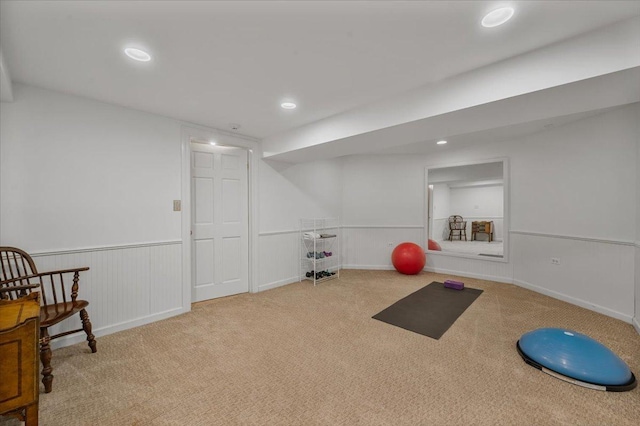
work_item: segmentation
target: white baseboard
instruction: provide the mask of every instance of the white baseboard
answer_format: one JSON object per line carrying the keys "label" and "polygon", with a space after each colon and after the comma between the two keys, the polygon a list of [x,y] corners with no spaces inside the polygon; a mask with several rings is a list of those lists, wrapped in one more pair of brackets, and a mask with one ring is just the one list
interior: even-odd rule
{"label": "white baseboard", "polygon": [[522,281],[514,279],[513,283],[519,286],[554,298],[560,300],[582,307],[586,309],[600,313],[607,316],[622,320],[627,323],[632,323],[633,317],[629,315],[586,301],[551,290]]}
{"label": "white baseboard", "polygon": [[[190,304],[187,308],[177,308],[139,318],[132,320],[111,325],[92,330],[92,331],[96,338],[108,335],[117,332],[129,329],[165,319],[185,313],[190,311]],[[68,346],[86,341],[86,335],[82,330],[80,332],[53,340],[51,343],[51,348],[55,349]],[[98,340],[98,350],[100,345]]]}
{"label": "white baseboard", "polygon": [[344,265],[343,264],[342,269],[366,270],[392,270],[395,268],[391,265]]}
{"label": "white baseboard", "polygon": [[638,334],[640,334],[640,325],[639,318],[635,317],[634,317],[632,321],[632,323],[634,327]]}
{"label": "white baseboard", "polygon": [[[467,272],[450,270],[438,268],[426,267],[425,266],[424,271],[452,275],[471,278],[481,279],[512,284],[512,279],[505,277],[477,274]],[[369,270],[394,270],[393,265],[344,265],[342,269]]]}
{"label": "white baseboard", "polygon": [[508,277],[496,276],[481,274],[472,273],[463,271],[458,271],[439,268],[429,267],[428,266],[423,269],[426,271],[435,273],[452,275],[471,278],[480,279],[510,284],[513,283],[512,279]]}
{"label": "white baseboard", "polygon": [[258,288],[258,292],[260,292],[271,289],[298,282],[300,281],[299,277],[295,276],[296,277],[292,277],[280,280],[265,284],[260,285]]}

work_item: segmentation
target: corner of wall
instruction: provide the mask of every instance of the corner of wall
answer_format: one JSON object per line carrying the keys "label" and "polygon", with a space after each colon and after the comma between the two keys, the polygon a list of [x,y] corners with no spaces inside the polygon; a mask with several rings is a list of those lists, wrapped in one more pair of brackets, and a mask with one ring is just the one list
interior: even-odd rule
{"label": "corner of wall", "polygon": [[[635,191],[636,197],[636,216],[635,261],[635,282],[634,311],[635,315],[633,319],[633,324],[637,332],[640,334],[640,137],[636,137],[636,169],[635,167],[636,179]],[[636,135],[640,135],[640,103],[637,103],[635,109],[636,118],[635,122],[636,126]]]}

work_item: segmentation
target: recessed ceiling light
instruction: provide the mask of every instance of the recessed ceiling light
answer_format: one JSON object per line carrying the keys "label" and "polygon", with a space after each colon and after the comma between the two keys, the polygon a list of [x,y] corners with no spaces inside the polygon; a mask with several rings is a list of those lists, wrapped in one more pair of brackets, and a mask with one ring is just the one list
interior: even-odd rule
{"label": "recessed ceiling light", "polygon": [[143,62],[147,62],[151,60],[151,55],[148,53],[140,49],[130,47],[124,49],[124,53],[130,58],[134,60]]}
{"label": "recessed ceiling light", "polygon": [[294,109],[298,106],[294,103],[290,102],[284,102],[280,104],[283,109]]}
{"label": "recessed ceiling light", "polygon": [[503,24],[509,20],[514,14],[514,9],[510,7],[504,7],[492,11],[485,16],[482,20],[482,26],[489,28],[495,27]]}
{"label": "recessed ceiling light", "polygon": [[209,144],[215,146],[216,144],[216,142],[214,141],[210,141]]}
{"label": "recessed ceiling light", "polygon": [[447,141],[445,140],[441,140],[436,143],[439,145],[443,145],[447,143]]}

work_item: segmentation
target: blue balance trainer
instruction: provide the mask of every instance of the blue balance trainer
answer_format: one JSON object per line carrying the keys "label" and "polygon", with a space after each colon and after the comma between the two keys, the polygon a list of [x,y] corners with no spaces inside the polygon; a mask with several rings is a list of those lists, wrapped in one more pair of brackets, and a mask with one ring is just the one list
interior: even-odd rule
{"label": "blue balance trainer", "polygon": [[597,390],[618,392],[633,390],[637,384],[636,378],[626,363],[608,348],[595,340],[583,334],[569,330],[557,328],[542,328],[524,334],[517,343],[517,349],[520,355],[526,363],[544,372],[562,380],[578,385]]}

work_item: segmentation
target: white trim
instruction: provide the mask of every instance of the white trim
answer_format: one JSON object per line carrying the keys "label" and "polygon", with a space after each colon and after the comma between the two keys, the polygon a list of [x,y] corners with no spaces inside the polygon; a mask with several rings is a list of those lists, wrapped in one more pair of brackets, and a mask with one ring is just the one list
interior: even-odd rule
{"label": "white trim", "polygon": [[300,232],[300,230],[282,230],[278,231],[273,231],[261,232],[260,231],[259,236],[265,236],[280,235],[287,234],[296,233],[296,234]]}
{"label": "white trim", "polygon": [[[436,250],[426,250],[425,252],[430,255],[442,256],[453,257],[465,258],[469,259],[486,260],[485,257],[489,258],[500,259],[502,258],[491,256],[479,256],[479,254],[473,254],[461,252],[455,252]],[[482,243],[487,241],[476,241]],[[499,241],[504,242],[501,240],[494,240]],[[447,241],[449,240],[444,240]],[[453,240],[456,241],[458,240]],[[503,262],[506,263],[508,262]]]}
{"label": "white trim", "polygon": [[167,241],[141,243],[137,243],[109,246],[101,246],[84,248],[55,250],[30,253],[31,257],[40,257],[54,255],[62,255],[83,253],[104,251],[111,250],[117,250],[137,248],[169,245],[182,244],[182,240],[169,240]]}
{"label": "white trim", "polygon": [[638,242],[634,243],[634,241],[630,240],[622,240],[602,239],[589,237],[566,235],[535,232],[531,231],[512,230],[508,232],[512,233],[510,234],[533,236],[561,239],[575,240],[580,241],[601,243],[618,245],[631,246],[638,246]]}
{"label": "white trim", "polygon": [[258,278],[259,258],[258,254],[259,244],[259,175],[258,170],[259,162],[262,155],[261,146],[256,139],[219,130],[191,124],[182,126],[181,132],[182,172],[181,196],[182,200],[182,232],[183,308],[188,306],[190,311],[192,286],[191,279],[191,156],[191,140],[209,140],[214,138],[221,144],[243,148],[248,151],[248,161],[249,165],[248,176],[249,242],[249,292],[254,293],[259,291]]}
{"label": "white trim", "polygon": [[[503,216],[464,216],[464,218],[465,220],[470,219],[502,219],[505,217]],[[439,218],[437,219],[433,219],[435,220],[442,219],[444,218]],[[443,219],[449,219],[447,218],[449,217],[445,218]]]}
{"label": "white trim", "polygon": [[634,244],[636,248],[640,248],[640,241],[635,241],[635,244]]}
{"label": "white trim", "polygon": [[632,321],[632,323],[637,333],[640,334],[640,323],[638,318],[636,317],[634,317]]}
{"label": "white trim", "polygon": [[220,137],[224,140],[223,144],[231,145],[235,146],[234,143],[226,143],[230,140],[242,140],[251,144],[260,142],[260,139],[245,135],[220,129],[212,128],[189,122],[181,121],[183,131],[187,129],[190,130],[191,137],[198,138],[204,140],[208,140],[213,137]]}
{"label": "white trim", "polygon": [[[179,308],[175,308],[169,310],[154,314],[141,317],[131,320],[99,328],[92,331],[96,337],[102,337],[117,332],[152,323],[188,312],[191,309]],[[86,334],[82,331],[53,340],[51,344],[52,349],[68,346],[86,341]],[[98,339],[98,349],[100,346],[100,342]]]}
{"label": "white trim", "polygon": [[[454,276],[472,278],[480,279],[498,282],[511,284],[512,280],[507,277],[503,277],[471,273],[459,271],[456,271],[439,268],[430,267],[426,266],[423,271],[441,274],[453,275]],[[366,270],[394,270],[393,265],[344,265],[343,269]]]}
{"label": "white trim", "polygon": [[270,283],[260,285],[258,288],[259,293],[260,292],[272,289],[290,284],[297,282],[300,282],[300,278],[297,276],[296,276],[284,279],[275,281]]}
{"label": "white trim", "polygon": [[342,228],[363,229],[423,229],[425,225],[342,225]]}
{"label": "white trim", "polygon": [[[346,228],[353,229],[423,229],[425,225],[342,225],[337,228],[346,229]],[[282,234],[297,233],[301,231],[298,229],[291,229],[287,230],[265,231],[259,233],[259,236],[263,236],[278,235]]]}
{"label": "white trim", "polygon": [[496,276],[480,274],[472,273],[468,272],[451,270],[445,269],[426,266],[423,270],[440,274],[445,274],[463,277],[479,279],[498,282],[503,283],[512,284],[513,282],[511,278],[507,277]]}
{"label": "white trim", "polygon": [[491,257],[481,258],[471,255],[460,254],[449,252],[444,253],[437,251],[429,250],[427,245],[426,253],[431,254],[438,254],[446,256],[471,258],[482,261],[509,263],[510,243],[509,238],[505,238],[504,235],[508,235],[510,228],[510,166],[508,157],[499,157],[486,159],[446,164],[438,165],[427,165],[424,170],[423,189],[424,198],[423,211],[424,226],[423,224],[425,242],[426,244],[429,237],[429,220],[428,216],[429,208],[429,198],[427,194],[427,190],[429,183],[428,178],[429,170],[434,169],[491,163],[498,162],[502,162],[503,166],[503,216],[501,217],[503,221],[503,258],[499,258]]}
{"label": "white trim", "polygon": [[632,316],[577,298],[570,296],[551,290],[519,280],[514,279],[513,284],[556,299],[600,313],[607,316],[622,320],[628,323],[632,323]]}
{"label": "white trim", "polygon": [[[503,257],[485,256],[480,256],[476,254],[472,254],[460,252],[456,252],[435,250],[425,250],[425,254],[431,255],[462,258],[477,260],[486,261],[491,261],[495,262],[508,263],[507,256],[506,247],[503,246]],[[494,241],[501,241],[505,245],[505,240],[496,240]]]}
{"label": "white trim", "polygon": [[342,269],[363,270],[394,270],[394,267],[391,265],[343,265]]}

